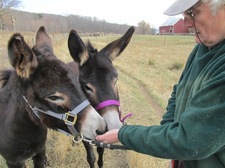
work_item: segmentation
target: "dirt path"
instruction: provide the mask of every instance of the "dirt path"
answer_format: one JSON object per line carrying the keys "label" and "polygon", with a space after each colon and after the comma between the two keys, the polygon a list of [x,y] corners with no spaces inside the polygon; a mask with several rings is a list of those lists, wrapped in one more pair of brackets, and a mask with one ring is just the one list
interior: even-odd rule
{"label": "dirt path", "polygon": [[134,82],[135,83],[136,83],[141,92],[146,98],[146,99],[150,104],[151,107],[158,113],[160,117],[164,114],[164,109],[161,107],[160,106],[155,100],[151,94],[148,90],[137,77],[129,75],[128,73],[117,67],[117,68],[120,72],[121,73],[125,74],[127,76],[133,80]]}

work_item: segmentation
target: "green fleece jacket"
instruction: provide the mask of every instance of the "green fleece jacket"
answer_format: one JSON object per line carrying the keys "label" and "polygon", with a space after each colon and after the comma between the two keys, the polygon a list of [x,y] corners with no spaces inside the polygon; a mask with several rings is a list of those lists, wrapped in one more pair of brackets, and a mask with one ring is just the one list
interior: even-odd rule
{"label": "green fleece jacket", "polygon": [[121,128],[119,132],[119,141],[131,149],[138,152],[162,158],[180,160],[185,168],[225,168],[225,40],[224,40],[210,50],[202,44],[198,44],[194,49],[190,55],[184,70],[178,83],[174,87],[174,89],[168,102],[167,110],[160,125],[148,126],[135,125],[137,126],[126,125]]}

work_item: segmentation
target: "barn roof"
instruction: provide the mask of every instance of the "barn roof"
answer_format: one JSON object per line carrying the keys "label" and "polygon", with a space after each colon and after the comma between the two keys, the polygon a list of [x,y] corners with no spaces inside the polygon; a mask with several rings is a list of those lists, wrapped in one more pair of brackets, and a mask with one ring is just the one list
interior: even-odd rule
{"label": "barn roof", "polygon": [[169,26],[174,25],[181,19],[183,18],[170,17],[161,25],[164,26]]}

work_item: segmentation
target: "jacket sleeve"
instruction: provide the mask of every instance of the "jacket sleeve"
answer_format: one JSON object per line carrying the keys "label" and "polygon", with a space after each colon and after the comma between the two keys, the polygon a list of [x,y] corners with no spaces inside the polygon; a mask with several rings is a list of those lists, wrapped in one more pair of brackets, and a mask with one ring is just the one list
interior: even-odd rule
{"label": "jacket sleeve", "polygon": [[[197,160],[206,158],[222,149],[225,145],[225,130],[224,132],[225,124],[225,74],[220,74],[220,75],[204,83],[202,87],[193,97],[185,111],[180,116],[179,121],[175,122],[171,122],[162,125],[146,126],[135,125],[137,126],[126,125],[121,128],[118,136],[120,141],[125,145],[131,149],[138,152],[162,158],[182,160]],[[165,118],[170,118],[170,116],[166,114]]]}

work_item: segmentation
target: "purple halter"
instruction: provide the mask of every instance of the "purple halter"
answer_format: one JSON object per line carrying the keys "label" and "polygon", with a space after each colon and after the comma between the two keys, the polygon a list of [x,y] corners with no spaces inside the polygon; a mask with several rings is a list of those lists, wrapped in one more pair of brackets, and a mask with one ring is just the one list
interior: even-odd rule
{"label": "purple halter", "polygon": [[[99,103],[95,108],[96,112],[97,111],[103,108],[108,106],[115,105],[119,107],[120,106],[120,102],[116,100],[106,100],[106,101]],[[125,120],[125,119],[133,115],[131,114],[133,113],[128,113],[126,116],[121,119],[121,113],[123,112],[119,111],[119,114],[120,120],[123,124]]]}
{"label": "purple halter", "polygon": [[112,105],[120,106],[120,102],[116,100],[106,100],[106,101],[99,103],[95,108],[96,112],[97,111],[105,107]]}

